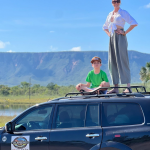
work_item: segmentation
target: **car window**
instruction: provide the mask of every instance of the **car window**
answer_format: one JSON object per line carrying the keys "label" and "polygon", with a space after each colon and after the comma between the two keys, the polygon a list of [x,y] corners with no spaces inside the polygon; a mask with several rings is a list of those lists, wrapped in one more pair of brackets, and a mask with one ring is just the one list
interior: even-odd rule
{"label": "car window", "polygon": [[15,127],[15,131],[25,130],[29,130],[44,129],[48,129],[49,120],[52,109],[52,106],[42,106],[44,107],[39,107],[36,109],[34,109],[27,114],[19,120],[16,122]]}
{"label": "car window", "polygon": [[87,108],[87,105],[61,105],[57,107],[57,109],[56,118],[54,124],[54,128],[69,128],[78,127],[93,126],[97,126],[99,124],[98,113],[98,105],[89,105]]}
{"label": "car window", "polygon": [[98,126],[99,124],[99,105],[97,104],[93,105],[88,105],[86,117],[86,125],[84,126]]}
{"label": "car window", "polygon": [[142,111],[139,105],[135,103],[103,103],[102,116],[102,125],[105,126],[112,126],[129,125],[142,124],[144,121],[144,119]]}

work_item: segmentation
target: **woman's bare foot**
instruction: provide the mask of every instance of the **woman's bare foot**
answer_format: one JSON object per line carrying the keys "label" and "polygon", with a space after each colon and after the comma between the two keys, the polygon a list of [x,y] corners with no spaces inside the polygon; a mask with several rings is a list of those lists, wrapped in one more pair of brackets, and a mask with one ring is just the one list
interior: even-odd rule
{"label": "woman's bare foot", "polygon": [[118,88],[113,88],[113,89],[107,92],[107,94],[118,93],[119,93]]}
{"label": "woman's bare foot", "polygon": [[125,93],[130,93],[131,90],[131,94],[132,92],[131,88],[129,92],[129,89],[126,89],[122,92]]}

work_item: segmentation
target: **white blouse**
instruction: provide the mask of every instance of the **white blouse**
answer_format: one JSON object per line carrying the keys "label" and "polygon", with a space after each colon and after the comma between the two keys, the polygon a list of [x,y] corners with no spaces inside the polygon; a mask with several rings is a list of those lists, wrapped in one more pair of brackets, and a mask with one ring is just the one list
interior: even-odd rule
{"label": "white blouse", "polygon": [[138,23],[136,21],[127,11],[121,9],[121,8],[117,11],[119,12],[115,15],[114,20],[115,21],[111,22],[111,18],[113,14],[113,11],[109,13],[109,15],[107,17],[105,24],[103,26],[103,30],[107,29],[110,30],[111,34],[112,37],[113,34],[115,29],[116,31],[117,27],[116,25],[121,26],[123,28],[124,28],[125,22],[126,22],[131,25],[138,25]]}

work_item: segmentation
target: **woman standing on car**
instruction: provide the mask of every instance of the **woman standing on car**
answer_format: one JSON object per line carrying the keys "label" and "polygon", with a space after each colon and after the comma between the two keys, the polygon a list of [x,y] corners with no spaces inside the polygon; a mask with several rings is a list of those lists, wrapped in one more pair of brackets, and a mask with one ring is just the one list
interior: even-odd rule
{"label": "woman standing on car", "polygon": [[[105,24],[103,25],[103,29],[107,34],[110,38],[109,45],[109,69],[110,73],[114,86],[118,87],[119,81],[119,77],[120,79],[122,84],[127,84],[128,87],[130,87],[131,78],[130,73],[129,62],[127,48],[128,45],[126,35],[128,33],[136,26],[138,25],[138,24],[132,16],[126,11],[121,9],[120,7],[121,1],[119,0],[112,0],[112,4],[114,8],[114,10],[108,14]],[[126,21],[131,26],[125,31],[124,32],[124,27]],[[115,88],[111,90],[107,93],[118,93],[118,88]],[[129,90],[127,89],[123,92],[129,92]]]}

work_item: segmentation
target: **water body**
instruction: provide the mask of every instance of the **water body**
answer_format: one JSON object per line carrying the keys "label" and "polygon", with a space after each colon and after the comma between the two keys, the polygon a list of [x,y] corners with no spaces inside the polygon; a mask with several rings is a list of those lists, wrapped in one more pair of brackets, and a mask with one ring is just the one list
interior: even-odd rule
{"label": "water body", "polygon": [[33,105],[12,105],[0,104],[0,116],[17,116],[18,115],[28,108],[32,106]]}

